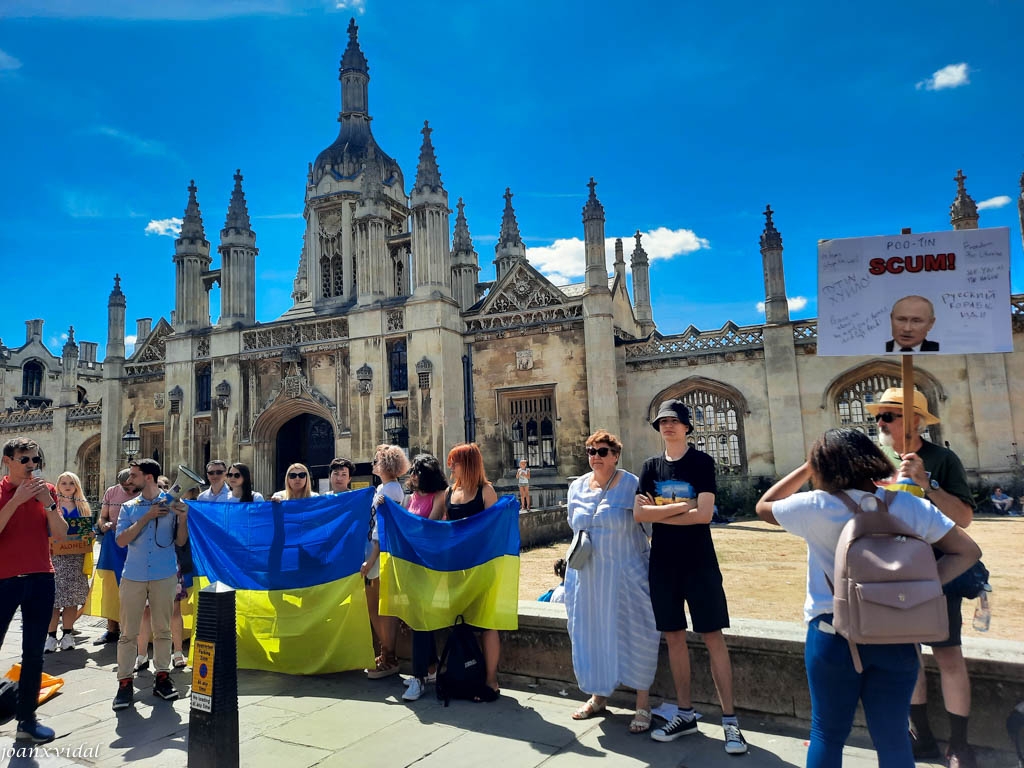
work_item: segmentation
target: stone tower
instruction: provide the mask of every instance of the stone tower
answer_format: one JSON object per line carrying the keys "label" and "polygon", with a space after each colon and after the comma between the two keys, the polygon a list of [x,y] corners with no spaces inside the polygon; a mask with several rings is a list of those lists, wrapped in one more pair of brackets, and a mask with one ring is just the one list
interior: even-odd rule
{"label": "stone tower", "polygon": [[201,214],[197,199],[197,189],[193,179],[188,188],[189,196],[179,237],[175,242],[174,263],[176,268],[175,281],[176,288],[174,322],[175,331],[184,332],[209,326],[209,295],[203,283],[203,273],[208,270],[211,263],[210,244],[205,237]]}
{"label": "stone tower", "polygon": [[515,213],[512,204],[513,193],[507,187],[504,195],[505,203],[498,242],[495,247],[496,258],[494,262],[496,273],[496,282],[502,278],[516,261],[526,259],[525,245],[521,237]]}
{"label": "stone tower", "polygon": [[421,132],[423,137],[416,177],[411,193],[413,265],[414,269],[413,292],[415,296],[428,296],[437,291],[448,296],[451,290],[448,242],[449,220],[448,196],[443,187],[432,141],[430,125],[425,121]]}
{"label": "stone tower", "polygon": [[763,262],[765,297],[765,315],[767,324],[788,323],[790,319],[783,266],[783,239],[773,223],[773,211],[768,204],[765,211],[766,224],[760,238],[760,250]]}
{"label": "stone tower", "polygon": [[79,356],[79,348],[75,341],[74,332],[74,327],[70,326],[68,332],[68,338],[63,347],[62,354],[62,372],[59,405],[64,406],[76,405],[78,401],[77,380],[77,375]]}
{"label": "stone tower", "polygon": [[624,250],[622,238],[616,238],[614,246],[615,259],[614,262],[614,274],[624,286],[626,277],[626,265],[624,259]]}
{"label": "stone tower", "polygon": [[461,197],[457,203],[457,215],[454,229],[451,252],[451,287],[452,293],[459,306],[463,312],[476,303],[476,284],[478,280],[479,266],[478,256],[474,248],[464,211],[465,206]]}
{"label": "stone tower", "polygon": [[234,187],[229,204],[225,225],[221,232],[221,244],[218,249],[221,257],[221,314],[219,325],[228,326],[238,323],[248,326],[255,324],[255,259],[258,252],[255,234],[252,230],[242,185],[243,177],[239,169],[234,176]]}
{"label": "stone tower", "polygon": [[126,302],[124,293],[121,291],[119,275],[115,275],[113,288],[108,299],[108,327],[105,361],[121,360],[125,359],[125,343]]}
{"label": "stone tower", "polygon": [[965,190],[965,181],[967,177],[963,175],[962,169],[958,169],[957,175],[953,178],[957,183],[957,195],[950,208],[950,220],[955,230],[972,229],[978,229],[979,214],[975,202]]}
{"label": "stone tower", "polygon": [[635,246],[631,256],[631,267],[633,282],[634,314],[640,326],[643,335],[648,335],[654,328],[650,290],[648,257],[641,243],[642,235],[638,229],[634,236],[635,240]]}
{"label": "stone tower", "polygon": [[582,212],[584,231],[586,266],[586,288],[583,299],[584,317],[584,337],[586,352],[587,395],[589,410],[589,430],[605,429],[615,434],[619,434],[619,415],[612,297],[609,290],[605,251],[605,214],[603,206],[596,196],[596,183],[592,177],[589,182],[589,195]]}

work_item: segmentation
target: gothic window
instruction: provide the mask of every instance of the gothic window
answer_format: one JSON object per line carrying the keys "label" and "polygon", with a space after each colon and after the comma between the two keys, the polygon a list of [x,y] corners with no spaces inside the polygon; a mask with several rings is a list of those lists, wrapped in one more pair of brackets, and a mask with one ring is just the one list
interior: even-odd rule
{"label": "gothic window", "polygon": [[743,474],[747,473],[743,416],[746,408],[741,394],[729,386],[701,377],[692,377],[662,392],[652,401],[650,417],[654,415],[659,404],[668,398],[679,398],[690,410],[693,427],[688,439],[690,443],[713,458],[718,472],[730,474]]}
{"label": "gothic window", "polygon": [[83,490],[87,499],[94,504],[99,501],[102,491],[100,484],[100,446],[98,440],[94,446],[89,449],[84,458],[82,476]]}
{"label": "gothic window", "polygon": [[330,260],[326,255],[321,257],[320,262],[321,294],[323,298],[329,298],[331,295],[332,280],[331,279],[331,267]]}
{"label": "gothic window", "polygon": [[509,454],[504,457],[507,466],[514,467],[524,458],[530,468],[554,468],[557,463],[554,428],[555,422],[553,388],[544,389],[504,395],[501,404],[501,417],[503,425],[503,432],[507,437]]}
{"label": "gothic window", "polygon": [[[839,426],[853,428],[874,438],[878,435],[877,422],[867,410],[865,406],[878,400],[887,388],[902,387],[900,375],[877,372],[869,375],[843,388],[835,402],[836,421]],[[922,436],[931,442],[936,442],[939,438],[936,424],[923,431]],[[933,403],[934,398],[928,395],[929,412],[936,413]]]}
{"label": "gothic window", "polygon": [[404,391],[408,389],[408,379],[407,348],[405,339],[395,339],[387,341],[387,350],[390,391]]}
{"label": "gothic window", "polygon": [[23,385],[22,396],[27,397],[41,397],[43,385],[43,366],[38,362],[33,360],[24,364],[23,369]]}
{"label": "gothic window", "polygon": [[201,412],[210,411],[211,407],[211,368],[207,365],[196,371],[195,377],[196,385],[196,411]]}
{"label": "gothic window", "polygon": [[358,292],[357,279],[357,261],[355,257],[351,258],[352,276],[352,296],[356,296]]}
{"label": "gothic window", "polygon": [[332,295],[338,297],[344,295],[344,283],[342,261],[342,257],[336,254],[331,260],[332,281],[333,291]]}
{"label": "gothic window", "polygon": [[394,276],[394,296],[401,296],[405,295],[404,284],[404,263],[400,260],[395,263]]}

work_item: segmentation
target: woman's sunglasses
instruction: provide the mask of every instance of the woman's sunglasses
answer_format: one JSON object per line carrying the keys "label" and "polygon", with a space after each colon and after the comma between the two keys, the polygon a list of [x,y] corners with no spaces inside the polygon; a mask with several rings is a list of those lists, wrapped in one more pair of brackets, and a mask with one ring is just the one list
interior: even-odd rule
{"label": "woman's sunglasses", "polygon": [[306,472],[291,472],[287,474],[289,479],[304,479],[308,476]]}
{"label": "woman's sunglasses", "polygon": [[243,474],[236,472],[228,472],[226,475],[227,478],[241,478]]}
{"label": "woman's sunglasses", "polygon": [[588,456],[599,456],[603,458],[608,456],[611,451],[611,449],[605,446],[598,448],[589,447],[585,449]]}

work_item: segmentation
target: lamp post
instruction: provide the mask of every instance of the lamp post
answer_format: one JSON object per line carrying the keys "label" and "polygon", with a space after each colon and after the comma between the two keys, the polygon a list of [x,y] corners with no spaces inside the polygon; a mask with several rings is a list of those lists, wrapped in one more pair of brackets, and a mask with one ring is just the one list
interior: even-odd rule
{"label": "lamp post", "polygon": [[122,438],[122,445],[125,456],[129,462],[139,453],[141,440],[138,434],[134,430],[133,425],[131,422]]}
{"label": "lamp post", "polygon": [[384,430],[391,444],[398,444],[399,437],[404,430],[404,417],[401,411],[394,402],[393,398],[389,397],[388,402],[388,406],[383,415],[383,420]]}

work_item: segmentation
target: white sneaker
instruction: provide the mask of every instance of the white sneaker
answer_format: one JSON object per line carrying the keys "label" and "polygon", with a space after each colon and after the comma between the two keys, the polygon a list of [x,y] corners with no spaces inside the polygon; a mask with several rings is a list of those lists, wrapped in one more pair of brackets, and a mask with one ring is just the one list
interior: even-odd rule
{"label": "white sneaker", "polygon": [[136,657],[134,668],[134,672],[139,672],[143,670],[148,669],[149,664],[149,660],[148,655],[141,654]]}
{"label": "white sneaker", "polygon": [[44,653],[53,653],[58,649],[59,645],[57,638],[53,636],[47,635],[44,645]]}
{"label": "white sneaker", "polygon": [[73,649],[77,646],[73,635],[69,633],[66,633],[62,635],[59,645],[60,650],[66,650]]}
{"label": "white sneaker", "polygon": [[413,701],[417,700],[423,695],[424,689],[424,685],[419,678],[411,678],[406,690],[403,694],[402,699],[408,701]]}
{"label": "white sneaker", "polygon": [[180,651],[173,653],[171,661],[172,667],[176,669],[184,669],[187,665],[187,660],[184,654]]}

